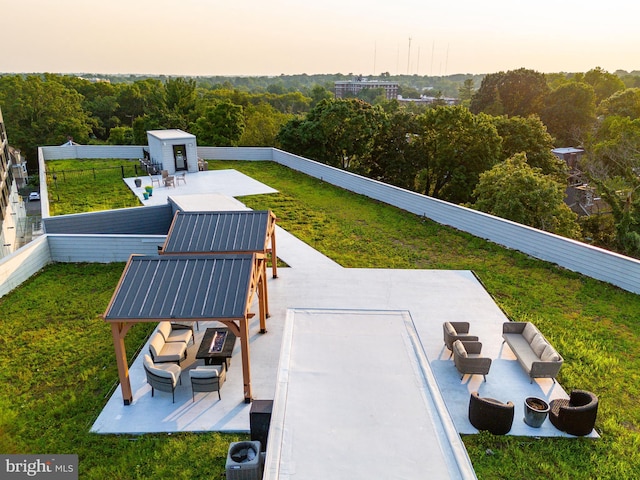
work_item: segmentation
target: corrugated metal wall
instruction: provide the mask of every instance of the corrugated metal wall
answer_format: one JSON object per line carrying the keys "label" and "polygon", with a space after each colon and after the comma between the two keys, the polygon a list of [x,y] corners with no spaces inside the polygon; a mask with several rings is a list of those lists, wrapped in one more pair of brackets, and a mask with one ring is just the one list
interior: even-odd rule
{"label": "corrugated metal wall", "polygon": [[164,244],[166,236],[106,235],[55,235],[46,235],[49,245],[51,260],[55,262],[85,262],[100,263],[125,262],[133,254],[158,255],[158,248]]}
{"label": "corrugated metal wall", "polygon": [[[623,256],[479,212],[411,192],[356,175],[276,149],[265,147],[248,148],[232,147],[198,147],[198,155],[205,159],[265,161],[273,161],[330,183],[458,229],[501,245],[597,279],[602,280],[634,293],[640,293],[640,261]],[[41,167],[47,159],[70,157],[60,152],[70,148],[76,149],[78,158],[136,158],[131,149],[143,147],[77,147],[42,147]]]}
{"label": "corrugated metal wall", "polygon": [[573,271],[607,282],[634,293],[640,293],[640,261],[555,235],[470,209],[445,202],[356,175],[285,152],[273,149],[273,161],[346,189],[386,203],[493,242],[511,249],[517,250],[536,258],[554,263]]}
{"label": "corrugated metal wall", "polygon": [[172,222],[174,210],[170,204],[136,207],[122,209],[48,217],[43,219],[43,225],[45,233],[54,234],[119,234],[142,235],[166,235]]}
{"label": "corrugated metal wall", "polygon": [[45,160],[76,159],[80,159],[85,158],[89,159],[110,158],[135,159],[143,158],[143,146],[115,146],[81,145],[73,146],[49,146],[41,147],[43,154]]}

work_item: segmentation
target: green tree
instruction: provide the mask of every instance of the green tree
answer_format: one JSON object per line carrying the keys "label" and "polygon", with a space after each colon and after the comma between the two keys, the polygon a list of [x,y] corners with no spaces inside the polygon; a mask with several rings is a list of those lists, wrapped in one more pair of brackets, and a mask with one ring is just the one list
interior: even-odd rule
{"label": "green tree", "polygon": [[517,70],[486,75],[483,80],[478,90],[473,96],[471,100],[470,110],[474,113],[482,112],[493,115],[521,116],[525,117],[534,114],[539,114],[543,107],[545,98],[549,91],[544,74],[531,70],[522,68]]}
{"label": "green tree", "polygon": [[481,174],[474,192],[476,200],[473,207],[481,211],[539,229],[572,238],[580,238],[580,230],[577,220],[577,216],[564,202],[565,189],[564,185],[543,174],[540,169],[529,167],[525,153],[519,153],[496,165],[490,170]]}
{"label": "green tree", "polygon": [[460,101],[463,106],[469,107],[475,90],[475,87],[473,78],[465,79],[463,85],[458,88],[458,96]]}
{"label": "green tree", "polygon": [[22,150],[30,159],[36,159],[37,147],[43,145],[59,145],[71,138],[80,143],[87,143],[90,134],[96,123],[83,109],[83,97],[74,90],[70,90],[52,76],[46,79],[33,75],[24,77],[14,75],[0,77],[0,101],[12,144]]}
{"label": "green tree", "polygon": [[517,116],[511,117],[502,116],[491,118],[496,128],[498,133],[502,139],[502,153],[500,158],[501,162],[523,151],[526,155],[527,162],[531,167],[538,168],[546,175],[551,175],[559,181],[566,181],[565,163],[561,161],[552,153],[553,141],[545,126],[537,116],[533,115],[525,118]]}
{"label": "green tree", "polygon": [[191,131],[198,139],[199,144],[210,146],[236,146],[245,128],[243,110],[241,106],[235,105],[229,101],[222,101],[213,106],[206,109],[203,115],[191,124]]}
{"label": "green tree", "polygon": [[380,107],[352,98],[348,99],[323,100],[306,115],[304,119],[295,119],[287,123],[279,133],[277,140],[284,149],[342,169],[365,173],[368,157],[385,114]]}
{"label": "green tree", "polygon": [[576,75],[576,80],[585,82],[593,87],[596,97],[596,106],[605,99],[608,98],[616,92],[624,89],[626,84],[617,76],[606,71],[600,67],[596,67],[582,75]]}
{"label": "green tree", "polygon": [[241,146],[275,146],[277,134],[283,126],[293,116],[279,112],[268,103],[261,103],[257,105],[250,105],[244,108],[245,126],[243,133],[238,143]]}
{"label": "green tree", "polygon": [[113,127],[110,131],[110,135],[108,139],[108,143],[112,145],[134,145],[133,127],[122,126],[120,127]]}
{"label": "green tree", "polygon": [[585,138],[595,121],[595,94],[593,88],[586,83],[573,81],[562,84],[546,97],[545,106],[541,114],[542,119],[551,134],[555,139],[556,145],[563,146],[583,145]]}
{"label": "green tree", "polygon": [[416,118],[416,133],[409,138],[412,154],[419,161],[415,187],[418,192],[455,203],[462,203],[470,201],[475,186],[481,173],[490,168],[499,160],[501,149],[501,140],[490,118],[485,114],[473,115],[467,108],[460,106],[448,107],[440,106],[429,110]]}
{"label": "green tree", "polygon": [[386,116],[381,123],[381,127],[375,138],[368,166],[369,174],[374,179],[410,190],[415,189],[415,181],[418,170],[418,162],[415,155],[416,149],[412,147],[411,139],[415,137],[418,131],[415,115],[403,109],[397,109]]}
{"label": "green tree", "polygon": [[607,116],[615,116],[628,117],[633,120],[634,119],[640,118],[640,88],[627,88],[627,89],[616,92],[608,98],[601,102],[598,108],[598,112],[602,115]]}

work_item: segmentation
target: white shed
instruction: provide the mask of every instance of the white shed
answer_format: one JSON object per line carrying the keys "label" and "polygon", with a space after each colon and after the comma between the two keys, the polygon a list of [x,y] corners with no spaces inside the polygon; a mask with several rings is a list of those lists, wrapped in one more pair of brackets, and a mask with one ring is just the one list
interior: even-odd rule
{"label": "white shed", "polygon": [[169,129],[167,130],[155,130],[147,131],[149,153],[152,161],[161,164],[163,170],[167,170],[169,174],[173,174],[177,171],[198,172],[196,136],[178,129]]}

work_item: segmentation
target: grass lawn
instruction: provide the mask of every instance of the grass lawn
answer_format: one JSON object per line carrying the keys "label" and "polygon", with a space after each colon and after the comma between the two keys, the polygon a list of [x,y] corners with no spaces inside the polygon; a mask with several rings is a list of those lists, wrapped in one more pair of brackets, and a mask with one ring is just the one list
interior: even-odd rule
{"label": "grass lawn", "polygon": [[[640,467],[640,377],[640,296],[562,269],[343,190],[269,162],[224,162],[210,162],[210,168],[234,168],[278,190],[280,194],[245,197],[241,200],[254,209],[273,209],[281,226],[345,267],[460,269],[474,270],[498,303],[512,319],[534,321],[566,360],[558,378],[564,389],[583,388],[597,393],[601,403],[596,427],[602,439],[542,439],[482,434],[463,437],[479,479],[552,479],[637,478]],[[1,331],[0,367],[4,387],[0,393],[0,451],[7,453],[77,453],[80,457],[80,478],[224,478],[224,463],[229,442],[237,440],[240,436],[212,434],[105,436],[87,432],[118,380],[109,327],[99,318],[116,286],[124,264],[98,265],[59,264],[48,267],[0,300]],[[154,325],[136,325],[127,337],[129,359],[142,344]]]}

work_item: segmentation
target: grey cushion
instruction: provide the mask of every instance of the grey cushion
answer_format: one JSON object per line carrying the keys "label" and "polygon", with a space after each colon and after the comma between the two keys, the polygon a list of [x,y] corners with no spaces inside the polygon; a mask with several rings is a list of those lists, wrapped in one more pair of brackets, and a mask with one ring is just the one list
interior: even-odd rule
{"label": "grey cushion", "polygon": [[212,378],[220,376],[223,368],[222,366],[209,366],[203,367],[201,366],[196,368],[189,371],[190,378]]}
{"label": "grey cushion", "polygon": [[530,345],[534,338],[538,333],[539,333],[535,326],[531,323],[527,323],[524,328],[522,332],[522,335]]}
{"label": "grey cushion", "polygon": [[466,350],[464,346],[460,340],[456,340],[453,345],[454,349],[454,352],[459,356],[463,357],[467,357],[468,355]]}
{"label": "grey cushion", "polygon": [[541,357],[540,357],[542,361],[558,361],[560,360],[560,356],[557,352],[551,345],[547,345]]}
{"label": "grey cushion", "polygon": [[454,327],[448,322],[445,323],[445,328],[446,328],[448,333],[453,336],[457,335],[457,333]]}
{"label": "grey cushion", "polygon": [[531,347],[533,351],[538,358],[542,358],[541,357],[544,351],[548,344],[542,336],[543,335],[537,334],[533,339],[531,343]]}

